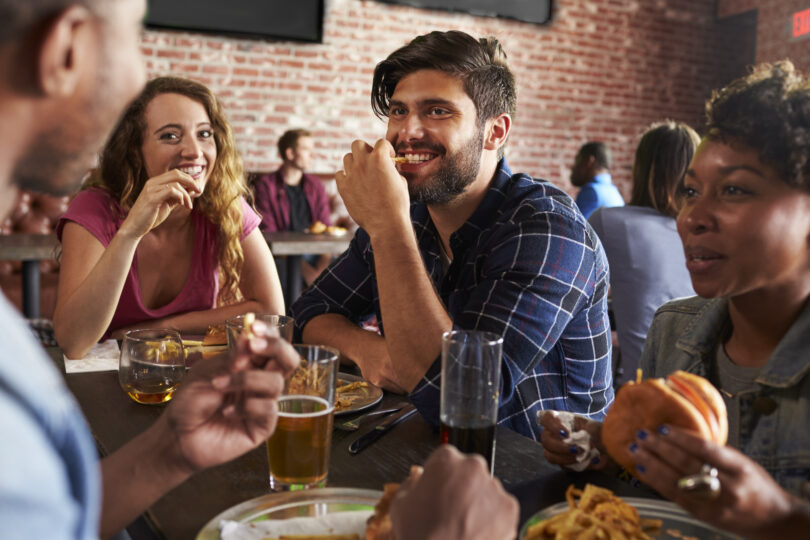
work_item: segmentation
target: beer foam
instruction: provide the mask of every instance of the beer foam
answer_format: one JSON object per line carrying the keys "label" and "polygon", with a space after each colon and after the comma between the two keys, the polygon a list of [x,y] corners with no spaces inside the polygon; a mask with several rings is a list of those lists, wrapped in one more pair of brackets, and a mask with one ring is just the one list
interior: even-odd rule
{"label": "beer foam", "polygon": [[[328,401],[321,397],[308,395],[288,395],[279,398],[279,402],[294,400],[301,400],[314,401],[319,403],[325,407],[325,409],[309,413],[295,413],[279,410],[279,416],[291,418],[301,418],[316,417],[326,415],[334,411],[334,406],[330,406]],[[280,405],[278,409],[282,409]]]}

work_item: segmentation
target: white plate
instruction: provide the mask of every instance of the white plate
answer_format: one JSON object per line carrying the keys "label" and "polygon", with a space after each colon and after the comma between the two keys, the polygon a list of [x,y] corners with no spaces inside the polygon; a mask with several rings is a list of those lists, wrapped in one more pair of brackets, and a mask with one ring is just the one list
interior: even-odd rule
{"label": "white plate", "polygon": [[[221,513],[206,524],[197,536],[197,540],[220,540],[220,525],[223,520],[238,522],[243,524],[260,523],[265,520],[285,520],[307,518],[317,519],[330,514],[347,513],[362,511],[369,515],[382,495],[382,491],[352,488],[322,488],[316,489],[268,494],[239,504]],[[274,534],[297,534],[294,532],[286,533],[283,529]],[[319,532],[314,531],[310,534],[328,534],[327,530]]]}
{"label": "white plate", "polygon": [[[691,537],[706,540],[739,540],[738,536],[717,529],[695,518],[674,503],[667,501],[652,499],[627,497],[620,498],[637,509],[641,518],[656,519],[663,520],[660,533],[651,537],[659,540]],[[519,540],[526,538],[527,531],[530,526],[561,513],[569,509],[568,502],[562,502],[546,508],[533,515],[520,529]],[[670,533],[678,530],[678,537]]]}

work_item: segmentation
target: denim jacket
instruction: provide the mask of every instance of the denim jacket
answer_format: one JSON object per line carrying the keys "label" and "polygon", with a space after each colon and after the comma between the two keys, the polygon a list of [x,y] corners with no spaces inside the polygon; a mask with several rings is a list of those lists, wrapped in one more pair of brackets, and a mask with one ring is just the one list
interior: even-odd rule
{"label": "denim jacket", "polygon": [[[784,489],[806,499],[810,499],[810,375],[810,302],[808,302],[797,319],[783,338],[755,381],[759,389],[732,396],[739,404],[739,418],[729,418],[730,423],[739,422],[740,438],[739,450],[765,468]],[[679,369],[705,377],[716,385],[716,347],[722,343],[723,329],[728,323],[728,304],[726,299],[705,299],[694,297],[671,301],[657,311],[648,335],[641,361],[645,377],[662,377]]]}

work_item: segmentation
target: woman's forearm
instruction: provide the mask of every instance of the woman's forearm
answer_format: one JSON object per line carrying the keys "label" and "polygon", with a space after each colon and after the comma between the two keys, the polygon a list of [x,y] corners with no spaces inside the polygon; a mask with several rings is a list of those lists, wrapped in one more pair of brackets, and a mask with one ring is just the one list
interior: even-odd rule
{"label": "woman's forearm", "polygon": [[133,328],[171,328],[184,333],[195,334],[204,334],[210,326],[221,324],[229,318],[249,312],[281,314],[284,312],[268,311],[262,303],[255,301],[245,301],[213,309],[188,312],[142,322],[132,327],[118,329],[113,333],[113,337],[122,337],[124,332]]}
{"label": "woman's forearm", "polygon": [[63,263],[60,272],[59,292],[54,317],[54,334],[62,349],[69,358],[78,358],[84,355],[103,335],[109,326],[115,312],[140,239],[130,237],[124,234],[117,234],[103,252],[88,274],[82,279],[78,277],[87,261],[81,259],[84,253],[68,253],[71,246],[63,247]]}

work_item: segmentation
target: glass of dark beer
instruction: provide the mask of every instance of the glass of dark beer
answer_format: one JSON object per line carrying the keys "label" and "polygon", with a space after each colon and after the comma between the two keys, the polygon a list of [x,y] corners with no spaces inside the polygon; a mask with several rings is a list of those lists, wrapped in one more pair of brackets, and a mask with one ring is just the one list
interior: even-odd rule
{"label": "glass of dark beer", "polygon": [[285,388],[278,404],[279,413],[275,433],[265,442],[268,458],[270,488],[275,491],[297,490],[325,486],[329,462],[339,354],[336,349],[318,345],[293,345],[301,358],[301,364],[285,384]]}
{"label": "glass of dark beer", "polygon": [[503,340],[501,336],[490,332],[457,330],[444,333],[442,341],[442,368],[440,410],[441,442],[451,444],[461,451],[467,453],[478,453],[484,457],[492,474],[494,469],[495,435],[500,389],[501,360]]}

